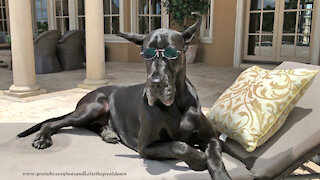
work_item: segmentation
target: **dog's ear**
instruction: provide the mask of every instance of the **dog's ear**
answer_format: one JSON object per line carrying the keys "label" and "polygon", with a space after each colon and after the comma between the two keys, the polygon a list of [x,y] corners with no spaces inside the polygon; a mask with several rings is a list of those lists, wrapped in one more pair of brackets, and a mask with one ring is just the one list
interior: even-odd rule
{"label": "dog's ear", "polygon": [[126,39],[138,45],[138,46],[142,46],[143,45],[143,41],[145,37],[145,35],[143,35],[132,33],[127,33],[121,32],[117,29],[119,28],[114,27],[113,23],[112,25],[112,29],[115,35]]}
{"label": "dog's ear", "polygon": [[196,13],[192,13],[195,14],[197,14],[198,18],[197,22],[195,23],[184,31],[183,33],[182,31],[182,35],[185,41],[185,44],[188,45],[194,37],[197,30],[200,26],[202,21],[202,16]]}
{"label": "dog's ear", "polygon": [[145,37],[145,35],[143,35],[132,33],[125,33],[119,32],[114,35],[116,35],[120,37],[124,38],[138,45],[138,46],[142,46],[143,45],[143,41]]}

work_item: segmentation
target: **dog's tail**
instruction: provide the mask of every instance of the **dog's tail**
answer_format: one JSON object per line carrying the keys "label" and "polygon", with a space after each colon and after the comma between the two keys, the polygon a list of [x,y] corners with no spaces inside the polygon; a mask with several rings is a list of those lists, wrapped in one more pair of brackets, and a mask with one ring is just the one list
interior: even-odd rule
{"label": "dog's tail", "polygon": [[57,121],[63,119],[72,113],[71,111],[71,113],[58,117],[49,119],[37,124],[32,127],[17,135],[18,138],[25,137],[38,131],[39,131],[43,124],[45,123]]}

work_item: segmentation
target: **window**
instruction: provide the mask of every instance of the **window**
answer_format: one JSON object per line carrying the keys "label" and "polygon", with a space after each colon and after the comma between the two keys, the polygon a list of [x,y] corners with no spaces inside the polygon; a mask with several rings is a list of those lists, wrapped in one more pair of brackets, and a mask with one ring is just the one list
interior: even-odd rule
{"label": "window", "polygon": [[313,12],[315,7],[315,0],[284,0],[280,1],[274,0],[250,0],[246,6],[246,17],[244,47],[243,51],[245,60],[269,62],[277,63],[285,61],[294,61],[304,63],[310,63],[312,54],[312,41],[314,32],[312,25],[315,21]]}
{"label": "window", "polygon": [[39,34],[48,30],[48,19],[47,4],[47,0],[34,0],[34,19],[35,23],[34,28],[34,32],[35,34]]}
{"label": "window", "polygon": [[165,13],[161,0],[131,0],[131,6],[132,11],[131,22],[131,31],[137,33],[142,34],[146,34],[152,31],[153,30],[164,27],[167,28],[169,27],[169,15]]}
{"label": "window", "polygon": [[114,34],[114,32],[112,30],[112,25],[117,28],[120,29],[120,1],[118,0],[104,0],[103,6],[104,18],[104,34]]}
{"label": "window", "polygon": [[210,8],[208,10],[208,14],[204,16],[203,15],[201,27],[200,30],[200,41],[203,43],[212,43],[212,32],[213,16],[213,12],[214,0],[208,0],[210,5]]}
{"label": "window", "polygon": [[[120,28],[120,18],[121,6],[122,0],[103,0],[104,28],[104,34],[113,34],[111,25],[114,24],[115,27]],[[78,28],[84,30],[85,28],[85,17],[84,4],[84,0],[77,0],[77,8]]]}
{"label": "window", "polygon": [[138,32],[141,34],[146,34],[156,29],[161,28],[161,0],[152,0],[154,1],[148,0],[139,0],[138,3],[138,23],[139,21]]}
{"label": "window", "polygon": [[78,29],[83,30],[85,30],[85,19],[84,4],[84,0],[77,0],[77,15],[78,25]]}
{"label": "window", "polygon": [[67,31],[69,30],[69,15],[68,4],[68,0],[55,0],[55,25],[56,29],[60,30],[62,33],[63,34]]}
{"label": "window", "polygon": [[10,32],[9,28],[8,13],[8,8],[7,1],[5,0],[1,0],[0,3],[0,31],[2,32],[6,32],[4,33],[9,34]]}
{"label": "window", "polygon": [[[115,36],[113,31],[112,30],[112,24],[116,27],[121,31],[123,31],[123,22],[124,24],[123,15],[123,6],[124,0],[103,0],[103,8],[104,26],[105,42],[126,42],[124,39],[119,37]],[[84,0],[76,0],[76,15],[75,15],[77,23],[76,27],[81,30],[85,30],[85,10],[84,6],[85,6]],[[73,19],[70,19],[70,23],[72,23]]]}

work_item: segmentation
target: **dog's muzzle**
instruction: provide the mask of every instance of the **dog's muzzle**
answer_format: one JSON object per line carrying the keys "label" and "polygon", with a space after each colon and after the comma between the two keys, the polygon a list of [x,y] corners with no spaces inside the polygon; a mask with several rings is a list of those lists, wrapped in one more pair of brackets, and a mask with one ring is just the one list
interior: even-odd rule
{"label": "dog's muzzle", "polygon": [[148,104],[152,107],[157,100],[161,101],[164,105],[169,106],[174,102],[175,90],[175,89],[172,84],[174,84],[165,81],[160,77],[152,77],[147,80],[146,87],[146,93],[148,101]]}

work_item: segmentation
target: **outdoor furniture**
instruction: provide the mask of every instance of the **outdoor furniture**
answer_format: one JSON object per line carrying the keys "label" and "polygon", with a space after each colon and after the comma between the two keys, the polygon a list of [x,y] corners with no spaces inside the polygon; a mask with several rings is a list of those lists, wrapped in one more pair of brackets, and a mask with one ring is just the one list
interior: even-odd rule
{"label": "outdoor furniture", "polygon": [[8,69],[12,70],[11,53],[11,45],[9,44],[7,44],[6,40],[7,36],[4,32],[0,32],[0,67],[8,67]]}
{"label": "outdoor furniture", "polygon": [[35,66],[36,72],[37,74],[41,74],[52,73],[61,71],[61,68],[56,55],[56,45],[61,35],[60,31],[58,30],[49,30],[39,35],[34,41],[34,46]]}
{"label": "outdoor furniture", "polygon": [[[241,161],[255,178],[260,179],[266,179],[283,178],[287,176],[304,162],[310,159],[320,151],[320,96],[318,95],[320,91],[320,72],[315,77],[311,85],[299,101],[293,111],[289,115],[282,127],[264,144],[251,153],[247,152],[240,144],[230,139],[227,140],[225,147],[230,155]],[[300,63],[290,62],[285,62],[274,69],[292,69],[299,68],[320,69],[320,66],[309,65]]]}
{"label": "outdoor furniture", "polygon": [[[185,163],[177,160],[159,161],[155,161],[141,158],[138,153],[121,144],[110,144],[103,142],[99,136],[87,130],[80,128],[66,128],[58,131],[59,135],[52,136],[54,144],[51,147],[43,150],[38,150],[30,146],[36,134],[18,139],[14,138],[17,134],[32,126],[34,124],[20,123],[3,123],[0,127],[0,153],[1,151],[0,161],[6,163],[0,163],[1,174],[0,179],[21,179],[23,173],[36,173],[40,172],[65,173],[81,173],[85,172],[100,173],[99,178],[116,179],[167,179],[178,180],[211,179],[207,171],[196,172],[189,169]],[[297,104],[295,109],[291,112],[282,128],[264,144],[251,153],[246,152],[237,142],[227,139],[225,146],[227,153],[223,153],[223,160],[227,170],[233,180],[268,179],[276,179],[285,177],[304,162],[320,151],[320,96],[318,96],[320,89],[320,74],[317,74],[309,88]],[[275,69],[286,69],[301,68],[320,69],[320,66],[316,66],[291,62],[284,62]],[[22,179],[34,179],[34,177],[25,175]],[[70,175],[68,178],[75,179],[79,179],[79,176],[74,176]],[[103,177],[102,173],[109,173]],[[81,175],[89,178],[90,176]]]}
{"label": "outdoor furniture", "polygon": [[6,42],[7,35],[3,32],[0,32],[0,44],[5,44]]}
{"label": "outdoor furniture", "polygon": [[7,44],[7,34],[3,32],[0,32],[0,50],[5,49],[5,50],[10,49],[11,49],[11,45],[9,44]]}
{"label": "outdoor furniture", "polygon": [[85,43],[84,36],[84,31],[80,30],[73,30],[65,33],[61,39],[59,41],[57,45],[57,56],[62,69],[65,70],[70,70],[81,69],[84,67],[82,62],[86,61],[85,60],[84,47]]}
{"label": "outdoor furniture", "polygon": [[2,60],[2,64],[3,62],[5,66],[6,65],[9,70],[12,70],[12,55],[11,50],[0,50],[0,65]]}

